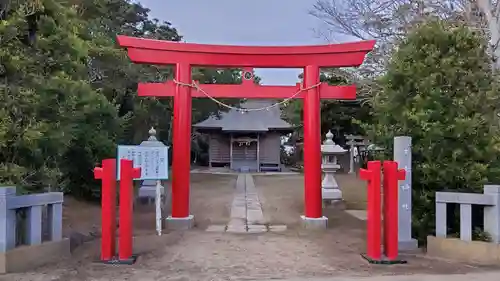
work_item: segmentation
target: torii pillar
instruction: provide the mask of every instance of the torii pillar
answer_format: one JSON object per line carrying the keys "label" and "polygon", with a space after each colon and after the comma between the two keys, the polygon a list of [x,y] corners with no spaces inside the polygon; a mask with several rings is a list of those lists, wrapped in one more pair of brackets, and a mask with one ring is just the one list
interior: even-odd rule
{"label": "torii pillar", "polygon": [[172,214],[167,220],[167,225],[176,228],[190,228],[193,224],[193,217],[189,210],[191,119],[191,98],[207,97],[203,92],[191,90],[192,79],[190,70],[195,66],[243,68],[304,68],[304,82],[295,86],[262,86],[247,82],[237,85],[206,84],[199,86],[213,98],[256,98],[285,99],[300,91],[294,98],[304,99],[304,211],[303,222],[306,227],[326,227],[327,218],[322,216],[321,173],[321,164],[320,99],[331,99],[352,100],[356,98],[356,86],[330,86],[326,83],[319,83],[320,68],[352,67],[361,65],[367,53],[373,49],[376,41],[365,41],[350,43],[308,46],[238,46],[195,44],[146,39],[118,35],[119,46],[126,48],[132,62],[142,64],[175,65],[175,81],[167,81],[163,83],[139,83],[138,92],[140,96],[174,97],[173,143],[174,153],[173,157]]}

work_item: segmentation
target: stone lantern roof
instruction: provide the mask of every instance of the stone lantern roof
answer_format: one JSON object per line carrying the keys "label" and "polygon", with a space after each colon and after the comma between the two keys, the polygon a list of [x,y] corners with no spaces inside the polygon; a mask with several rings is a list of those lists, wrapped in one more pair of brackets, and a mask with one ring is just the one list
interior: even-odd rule
{"label": "stone lantern roof", "polygon": [[342,147],[334,142],[333,139],[333,133],[329,130],[327,134],[326,135],[326,139],[321,146],[321,152],[324,154],[342,154],[348,151]]}

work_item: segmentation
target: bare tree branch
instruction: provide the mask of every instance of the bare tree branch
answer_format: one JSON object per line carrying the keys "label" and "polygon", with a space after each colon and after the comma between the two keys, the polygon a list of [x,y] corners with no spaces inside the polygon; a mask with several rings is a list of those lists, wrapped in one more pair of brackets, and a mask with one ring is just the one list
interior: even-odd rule
{"label": "bare tree branch", "polygon": [[[347,36],[362,40],[377,39],[377,46],[361,69],[366,73],[372,71],[379,74],[383,69],[395,46],[414,26],[431,18],[438,18],[467,25],[476,30],[481,32],[490,39],[492,54],[500,58],[500,26],[500,0],[373,0],[318,0],[309,13],[323,22],[322,28],[328,32],[320,32],[324,37],[326,33],[332,37]],[[500,70],[500,60],[496,60],[496,67]]]}

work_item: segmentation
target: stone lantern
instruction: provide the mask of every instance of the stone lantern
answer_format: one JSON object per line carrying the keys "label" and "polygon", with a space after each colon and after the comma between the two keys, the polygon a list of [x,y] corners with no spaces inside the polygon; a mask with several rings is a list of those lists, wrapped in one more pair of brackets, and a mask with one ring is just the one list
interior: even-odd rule
{"label": "stone lantern", "polygon": [[342,155],[348,151],[336,144],[333,140],[333,135],[330,130],[326,135],[326,139],[321,146],[322,160],[322,172],[324,173],[324,177],[322,181],[322,195],[323,201],[328,201],[331,203],[338,203],[342,202],[342,192],[339,188],[338,184],[334,176],[335,172],[340,169],[341,166],[339,165],[337,160],[337,156]]}

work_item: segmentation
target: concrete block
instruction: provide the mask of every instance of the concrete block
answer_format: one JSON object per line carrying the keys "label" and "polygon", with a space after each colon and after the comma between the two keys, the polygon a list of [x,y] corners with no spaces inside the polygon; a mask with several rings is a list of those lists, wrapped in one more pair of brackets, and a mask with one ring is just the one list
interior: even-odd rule
{"label": "concrete block", "polygon": [[36,245],[42,243],[42,206],[33,206],[27,210],[27,227],[26,231],[27,241],[29,245]]}
{"label": "concrete block", "polygon": [[248,174],[246,175],[245,176],[245,182],[246,190],[249,191],[254,191],[255,189],[255,185],[253,179],[254,178],[250,175]]}
{"label": "concrete block", "polygon": [[226,232],[231,233],[247,233],[247,227],[245,226],[228,226]]}
{"label": "concrete block", "polygon": [[227,227],[225,226],[227,225],[211,225],[205,230],[208,232],[225,232]]}
{"label": "concrete block", "polygon": [[336,188],[322,188],[322,196],[323,200],[342,200],[342,192],[340,189]]}
{"label": "concrete block", "polygon": [[258,209],[260,210],[247,210],[247,220],[248,224],[263,224],[264,222],[264,218],[262,210]]}
{"label": "concrete block", "polygon": [[52,204],[48,206],[49,221],[50,229],[50,233],[51,241],[58,241],[62,240],[62,206],[61,202],[56,204]]}
{"label": "concrete block", "polygon": [[328,218],[324,216],[319,218],[310,218],[303,216],[301,216],[302,224],[303,228],[308,229],[326,229],[327,227]]}
{"label": "concrete block", "polygon": [[484,185],[484,193],[490,195],[493,199],[495,204],[492,206],[484,207],[484,230],[488,232],[491,236],[493,242],[500,243],[500,185]]}
{"label": "concrete block", "polygon": [[[447,208],[446,203],[443,203],[436,201],[435,206],[435,222],[436,228],[435,232],[437,237],[441,237],[446,238],[447,234]],[[439,192],[436,192],[436,197],[438,193]]]}
{"label": "concrete block", "polygon": [[398,241],[398,247],[399,251],[413,251],[417,249],[418,249],[418,242],[417,240],[412,238],[413,239],[402,241]]}
{"label": "concrete block", "polygon": [[442,258],[467,263],[472,263],[486,265],[498,265],[500,262],[500,245],[491,242],[475,241],[464,241],[459,239],[428,236],[427,239],[427,256]]}
{"label": "concrete block", "polygon": [[287,226],[285,225],[270,225],[269,227],[269,231],[274,232],[282,232],[287,230]]}
{"label": "concrete block", "polygon": [[461,204],[460,207],[460,239],[466,241],[472,241],[472,205],[470,204]]}
{"label": "concrete block", "polygon": [[267,226],[265,225],[248,225],[248,233],[260,233],[267,232],[268,230]]}
{"label": "concrete block", "polygon": [[244,194],[245,188],[245,175],[239,174],[236,181],[236,190],[239,192],[243,192]]}
{"label": "concrete block", "polygon": [[244,219],[233,219],[235,218],[231,219],[229,223],[228,222],[228,227],[241,227],[246,226],[246,220]]}
{"label": "concrete block", "polygon": [[265,233],[269,231],[266,229],[248,229],[247,233]]}
{"label": "concrete block", "polygon": [[479,205],[492,206],[496,204],[496,202],[494,198],[488,194],[467,193],[455,192],[436,192],[435,197],[435,201],[438,203],[443,203],[464,204]]}
{"label": "concrete block", "polygon": [[332,209],[336,210],[343,211],[346,209],[346,205],[344,200],[332,200],[324,199],[323,202],[323,207],[325,208]]}
{"label": "concrete block", "polygon": [[30,194],[26,195],[11,197],[7,204],[7,208],[12,209],[26,208],[33,206],[42,206],[52,204],[60,203],[62,204],[64,200],[63,192],[50,192],[48,193]]}
{"label": "concrete block", "polygon": [[246,212],[245,208],[239,207],[235,207],[231,208],[231,213],[230,215],[231,219],[245,219],[246,217]]}
{"label": "concrete block", "polygon": [[16,196],[16,187],[0,187],[0,253],[4,253],[14,248],[16,243],[16,209],[9,209],[8,206],[9,202]]}
{"label": "concrete block", "polygon": [[194,216],[192,215],[187,216],[189,217],[181,218],[176,218],[169,216],[166,219],[166,225],[167,229],[176,230],[186,230],[190,229],[194,227]]}
{"label": "concrete block", "polygon": [[255,224],[257,225],[248,225],[249,230],[250,228],[255,229],[267,229],[267,226],[265,225],[261,225]]}

